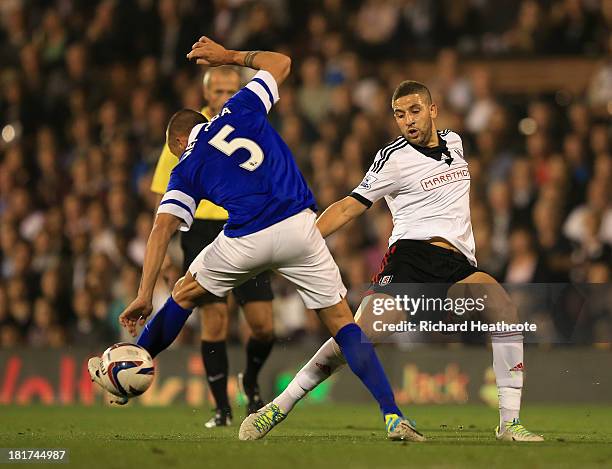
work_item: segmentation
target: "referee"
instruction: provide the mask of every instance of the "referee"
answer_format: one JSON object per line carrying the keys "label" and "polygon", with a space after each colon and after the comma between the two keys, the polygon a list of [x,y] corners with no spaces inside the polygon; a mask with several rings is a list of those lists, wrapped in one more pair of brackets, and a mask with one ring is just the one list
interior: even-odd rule
{"label": "referee", "polygon": [[[258,373],[269,355],[274,341],[272,310],[273,293],[271,289],[269,272],[264,272],[233,290],[237,302],[241,305],[252,333],[246,347],[246,369],[242,377],[242,385],[248,400],[248,413],[252,413],[264,405],[260,397],[257,381]],[[201,352],[209,386],[216,404],[216,414],[204,425],[208,428],[231,425],[232,416],[227,390],[228,361],[226,343],[228,324],[228,311],[226,299],[209,294],[204,303],[199,308],[201,323]],[[201,250],[213,241],[221,231],[228,218],[228,213],[222,208],[202,199],[197,208],[194,221],[190,230],[181,234],[181,246],[184,256],[183,270],[186,271],[191,263]],[[200,111],[208,120],[218,114],[228,99],[240,89],[241,78],[237,69],[227,66],[208,69],[203,78],[203,94],[208,105]],[[178,162],[177,157],[173,155],[165,144],[153,177],[151,190],[159,195],[158,204],[165,192],[169,181],[171,171]]]}

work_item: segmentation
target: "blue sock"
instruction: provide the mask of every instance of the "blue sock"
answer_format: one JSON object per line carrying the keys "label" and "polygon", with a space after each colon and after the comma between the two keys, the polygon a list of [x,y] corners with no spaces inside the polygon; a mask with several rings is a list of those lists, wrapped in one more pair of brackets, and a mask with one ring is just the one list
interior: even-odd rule
{"label": "blue sock", "polygon": [[176,303],[171,295],[162,308],[158,311],[154,317],[147,322],[138,339],[137,344],[144,348],[154,357],[169,346],[176,338],[192,311],[192,309],[185,309]]}
{"label": "blue sock", "polygon": [[339,346],[349,366],[355,375],[357,375],[377,401],[384,416],[388,414],[395,414],[402,416],[400,409],[396,405],[392,389],[381,364],[374,350],[373,346],[357,324],[351,323],[340,329],[336,335],[335,339]]}

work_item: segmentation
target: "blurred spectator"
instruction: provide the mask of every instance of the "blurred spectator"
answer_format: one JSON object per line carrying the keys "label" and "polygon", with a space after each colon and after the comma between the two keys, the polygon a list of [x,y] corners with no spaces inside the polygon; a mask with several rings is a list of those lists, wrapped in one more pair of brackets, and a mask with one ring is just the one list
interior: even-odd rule
{"label": "blurred spectator", "polygon": [[[593,179],[589,184],[585,203],[575,208],[569,215],[566,221],[563,229],[566,236],[573,241],[578,242],[582,242],[588,236],[587,227],[591,229],[597,228],[597,235],[602,242],[612,243],[612,208],[608,185],[610,180]],[[594,218],[590,219],[591,224],[589,227],[586,220],[587,217],[597,217],[598,221],[593,227]]]}
{"label": "blurred spectator", "polygon": [[[591,78],[588,90],[588,97],[589,103],[595,113],[605,116],[609,112],[612,101],[612,33],[610,33],[608,58],[603,60]],[[609,1],[604,3],[610,3]]]}
{"label": "blurred spectator", "polygon": [[510,233],[509,248],[509,261],[502,274],[502,278],[504,282],[514,284],[521,284],[542,282],[549,278],[546,266],[536,248],[531,232],[526,228],[517,228]]}
{"label": "blurred spectator", "polygon": [[71,342],[76,345],[89,346],[92,344],[108,342],[111,336],[106,325],[97,318],[94,314],[92,297],[88,291],[84,289],[80,289],[75,292],[73,302],[73,309],[75,318],[70,326],[69,331]]}
{"label": "blurred spectator", "polygon": [[551,50],[558,53],[571,54],[591,53],[597,50],[597,20],[595,12],[587,9],[586,2],[582,0],[563,0],[552,5],[551,14],[552,25],[551,36],[555,40],[551,41]]}
{"label": "blurred spectator", "polygon": [[505,44],[508,49],[514,52],[530,53],[541,52],[544,50],[547,40],[547,25],[542,23],[545,21],[543,12],[543,8],[536,0],[522,0],[515,25],[504,35]]}
{"label": "blurred spectator", "polygon": [[28,333],[28,344],[35,347],[42,347],[50,345],[50,336],[52,327],[56,324],[57,319],[56,314],[49,302],[42,298],[38,298],[35,303],[32,324]]}
{"label": "blurred spectator", "polygon": [[302,81],[302,85],[298,93],[298,104],[303,113],[310,121],[312,125],[316,125],[323,117],[327,113],[330,100],[330,91],[323,81],[323,72],[319,58],[312,56],[305,59],[300,68],[300,77]]}
{"label": "blurred spectator", "polygon": [[474,134],[486,130],[495,108],[495,102],[493,98],[493,94],[491,82],[491,77],[488,71],[484,68],[478,68],[473,71],[472,82],[474,96],[474,100],[469,109],[466,118],[466,129]]}
{"label": "blurred spectator", "polygon": [[360,48],[365,57],[369,59],[373,59],[377,57],[393,55],[398,50],[396,38],[396,34],[398,30],[400,17],[398,7],[398,2],[392,2],[384,0],[365,0],[360,6],[356,16],[355,26],[355,34],[360,43]]}

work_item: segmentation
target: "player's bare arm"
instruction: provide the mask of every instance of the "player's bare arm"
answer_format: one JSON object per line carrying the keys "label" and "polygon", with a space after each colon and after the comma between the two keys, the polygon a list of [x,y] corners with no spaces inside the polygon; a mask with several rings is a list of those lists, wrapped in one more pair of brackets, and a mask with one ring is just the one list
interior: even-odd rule
{"label": "player's bare arm", "polygon": [[353,197],[347,196],[328,207],[317,220],[316,225],[324,238],[330,235],[355,218],[362,214],[367,208],[364,204],[358,201]]}
{"label": "player's bare arm", "polygon": [[142,326],[146,319],[152,312],[152,300],[153,292],[167,249],[170,239],[179,226],[181,222],[180,218],[170,214],[164,213],[159,213],[156,218],[147,243],[145,253],[142,275],[137,297],[122,313],[119,318],[119,321],[122,326],[126,327],[132,336],[136,336],[136,325],[138,321]]}
{"label": "player's bare arm", "polygon": [[234,65],[247,67],[259,70],[264,70],[270,73],[274,78],[279,86],[289,74],[291,66],[291,59],[287,56],[281,53],[266,51],[239,51],[229,50],[209,38],[203,36],[192,46],[192,50],[187,54],[187,58],[191,60],[195,60],[197,64],[214,66],[227,65]]}

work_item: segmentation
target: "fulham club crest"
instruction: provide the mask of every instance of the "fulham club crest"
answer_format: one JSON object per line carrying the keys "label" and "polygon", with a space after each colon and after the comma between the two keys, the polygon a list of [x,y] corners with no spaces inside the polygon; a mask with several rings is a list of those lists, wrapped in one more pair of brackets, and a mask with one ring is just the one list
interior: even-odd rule
{"label": "fulham club crest", "polygon": [[393,275],[387,275],[385,276],[384,276],[380,279],[379,284],[380,286],[384,286],[389,284],[391,282]]}

